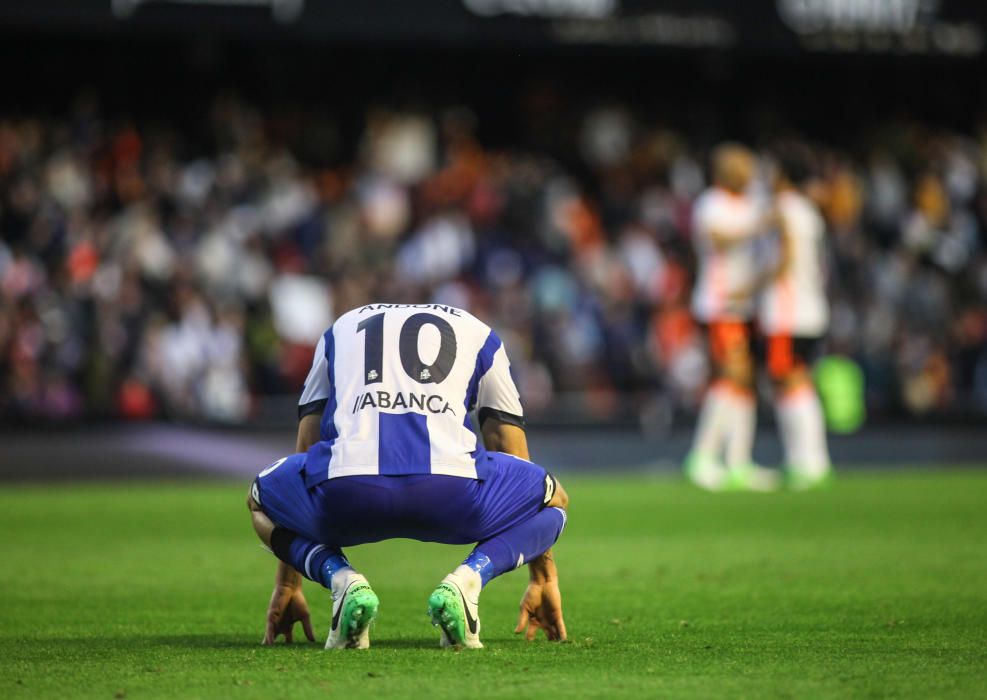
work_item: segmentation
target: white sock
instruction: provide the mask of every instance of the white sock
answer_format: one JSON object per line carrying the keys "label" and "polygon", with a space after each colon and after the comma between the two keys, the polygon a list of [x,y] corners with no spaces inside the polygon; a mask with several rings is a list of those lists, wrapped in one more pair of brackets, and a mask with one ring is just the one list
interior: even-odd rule
{"label": "white sock", "polygon": [[460,565],[454,570],[453,575],[460,579],[465,592],[476,602],[482,589],[482,580],[480,574],[472,568],[465,565]]}
{"label": "white sock", "polygon": [[731,398],[725,462],[727,467],[736,467],[745,466],[751,463],[756,424],[756,401],[753,394],[739,388],[733,390]]}
{"label": "white sock", "polygon": [[784,454],[784,465],[789,468],[798,463],[800,457],[798,446],[801,441],[799,433],[799,428],[796,414],[798,410],[793,410],[792,400],[783,393],[776,390],[775,402],[775,414]]}
{"label": "white sock", "polygon": [[797,469],[809,476],[822,476],[829,470],[830,464],[821,405],[814,387],[804,384],[776,398],[776,412],[788,467]]}
{"label": "white sock", "polygon": [[722,381],[717,381],[709,387],[703,400],[702,408],[698,420],[692,448],[693,452],[705,458],[718,458],[725,440],[730,417],[732,400],[731,389]]}
{"label": "white sock", "polygon": [[350,576],[358,573],[352,568],[348,566],[339,569],[332,573],[330,584],[330,589],[334,594],[334,600],[335,598],[335,593],[337,592],[341,594],[345,590],[347,581]]}

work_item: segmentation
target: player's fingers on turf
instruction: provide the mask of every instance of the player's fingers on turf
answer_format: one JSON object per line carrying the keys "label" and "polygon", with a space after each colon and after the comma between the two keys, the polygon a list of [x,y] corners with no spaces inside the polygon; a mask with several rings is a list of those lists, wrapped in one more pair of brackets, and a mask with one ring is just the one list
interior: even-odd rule
{"label": "player's fingers on turf", "polygon": [[558,621],[557,628],[559,641],[567,641],[567,632],[565,624],[563,619],[560,614]]}
{"label": "player's fingers on turf", "polygon": [[304,632],[308,640],[314,642],[315,640],[314,634],[310,619],[310,616],[306,614],[301,620]]}
{"label": "player's fingers on turf", "polygon": [[522,607],[519,614],[518,623],[514,631],[515,634],[522,633],[520,632],[524,631],[528,623],[529,618],[529,614],[526,608]]}
{"label": "player's fingers on turf", "polygon": [[558,618],[552,617],[547,619],[543,627],[545,631],[546,637],[549,641],[560,641],[563,637],[563,631]]}
{"label": "player's fingers on turf", "polygon": [[565,625],[560,611],[553,611],[548,615],[547,624],[548,630],[550,631],[549,638],[555,641],[564,639],[565,633]]}
{"label": "player's fingers on turf", "polygon": [[268,618],[267,625],[267,631],[266,638],[269,644],[274,644],[279,636],[282,632],[283,623],[279,615],[273,615]]}
{"label": "player's fingers on turf", "polygon": [[543,629],[545,633],[546,638],[550,641],[554,641],[557,636],[556,628],[551,620],[547,620],[545,625],[543,625]]}
{"label": "player's fingers on turf", "polygon": [[538,619],[532,619],[529,624],[526,634],[527,641],[534,641],[537,631],[541,626],[537,620]]}

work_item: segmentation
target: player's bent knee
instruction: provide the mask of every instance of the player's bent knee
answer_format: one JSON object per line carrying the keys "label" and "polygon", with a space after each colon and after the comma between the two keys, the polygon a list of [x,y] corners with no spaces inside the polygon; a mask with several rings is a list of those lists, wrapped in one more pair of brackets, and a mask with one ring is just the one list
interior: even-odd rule
{"label": "player's bent knee", "polygon": [[275,528],[274,524],[262,509],[253,496],[253,485],[247,494],[247,507],[250,512],[252,524],[255,531],[260,539],[266,546],[270,547],[271,534]]}
{"label": "player's bent knee", "polygon": [[555,492],[546,506],[560,508],[567,511],[569,503],[569,498],[567,493],[560,482],[556,478],[555,485]]}
{"label": "player's bent knee", "polygon": [[274,524],[263,511],[257,510],[252,510],[251,513],[252,524],[256,533],[260,539],[266,546],[270,547],[271,541],[271,535],[275,528]]}
{"label": "player's bent knee", "polygon": [[254,496],[256,483],[252,483],[248,490],[246,502],[249,511],[261,511],[260,505]]}

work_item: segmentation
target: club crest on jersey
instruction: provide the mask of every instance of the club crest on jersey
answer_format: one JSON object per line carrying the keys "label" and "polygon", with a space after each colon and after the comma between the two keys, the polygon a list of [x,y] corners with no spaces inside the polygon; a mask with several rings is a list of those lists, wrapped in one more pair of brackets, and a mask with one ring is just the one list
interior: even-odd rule
{"label": "club crest on jersey", "polygon": [[442,396],[399,392],[393,393],[385,391],[359,393],[355,398],[351,413],[355,414],[359,411],[367,409],[414,410],[436,414],[451,413],[454,417],[457,413],[448,402]]}

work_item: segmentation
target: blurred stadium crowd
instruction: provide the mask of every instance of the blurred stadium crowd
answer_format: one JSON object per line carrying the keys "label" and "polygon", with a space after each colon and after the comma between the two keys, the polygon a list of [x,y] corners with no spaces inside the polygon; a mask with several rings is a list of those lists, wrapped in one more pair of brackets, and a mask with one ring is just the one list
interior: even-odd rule
{"label": "blurred stadium crowd", "polygon": [[[327,166],[311,156],[339,135],[313,117],[284,121],[232,99],[219,99],[212,109],[205,139],[192,139],[180,128],[105,119],[91,103],[60,119],[20,118],[0,121],[0,417],[66,419],[83,416],[172,417],[238,422],[255,414],[258,397],[297,393],[310,364],[313,343],[338,312],[371,301],[451,303],[469,309],[499,329],[511,353],[520,389],[532,415],[566,405],[598,419],[628,410],[646,414],[694,409],[708,376],[701,338],[687,312],[693,262],[689,238],[691,202],[705,185],[706,147],[681,133],[652,124],[617,104],[584,111],[570,132],[551,135],[552,147],[493,148],[480,143],[475,116],[465,108],[424,111],[372,110],[353,157]],[[980,139],[904,122],[883,128],[868,149],[800,140],[816,175],[809,188],[828,221],[832,322],[828,349],[854,357],[864,368],[872,411],[919,413],[987,409],[987,133]]]}

